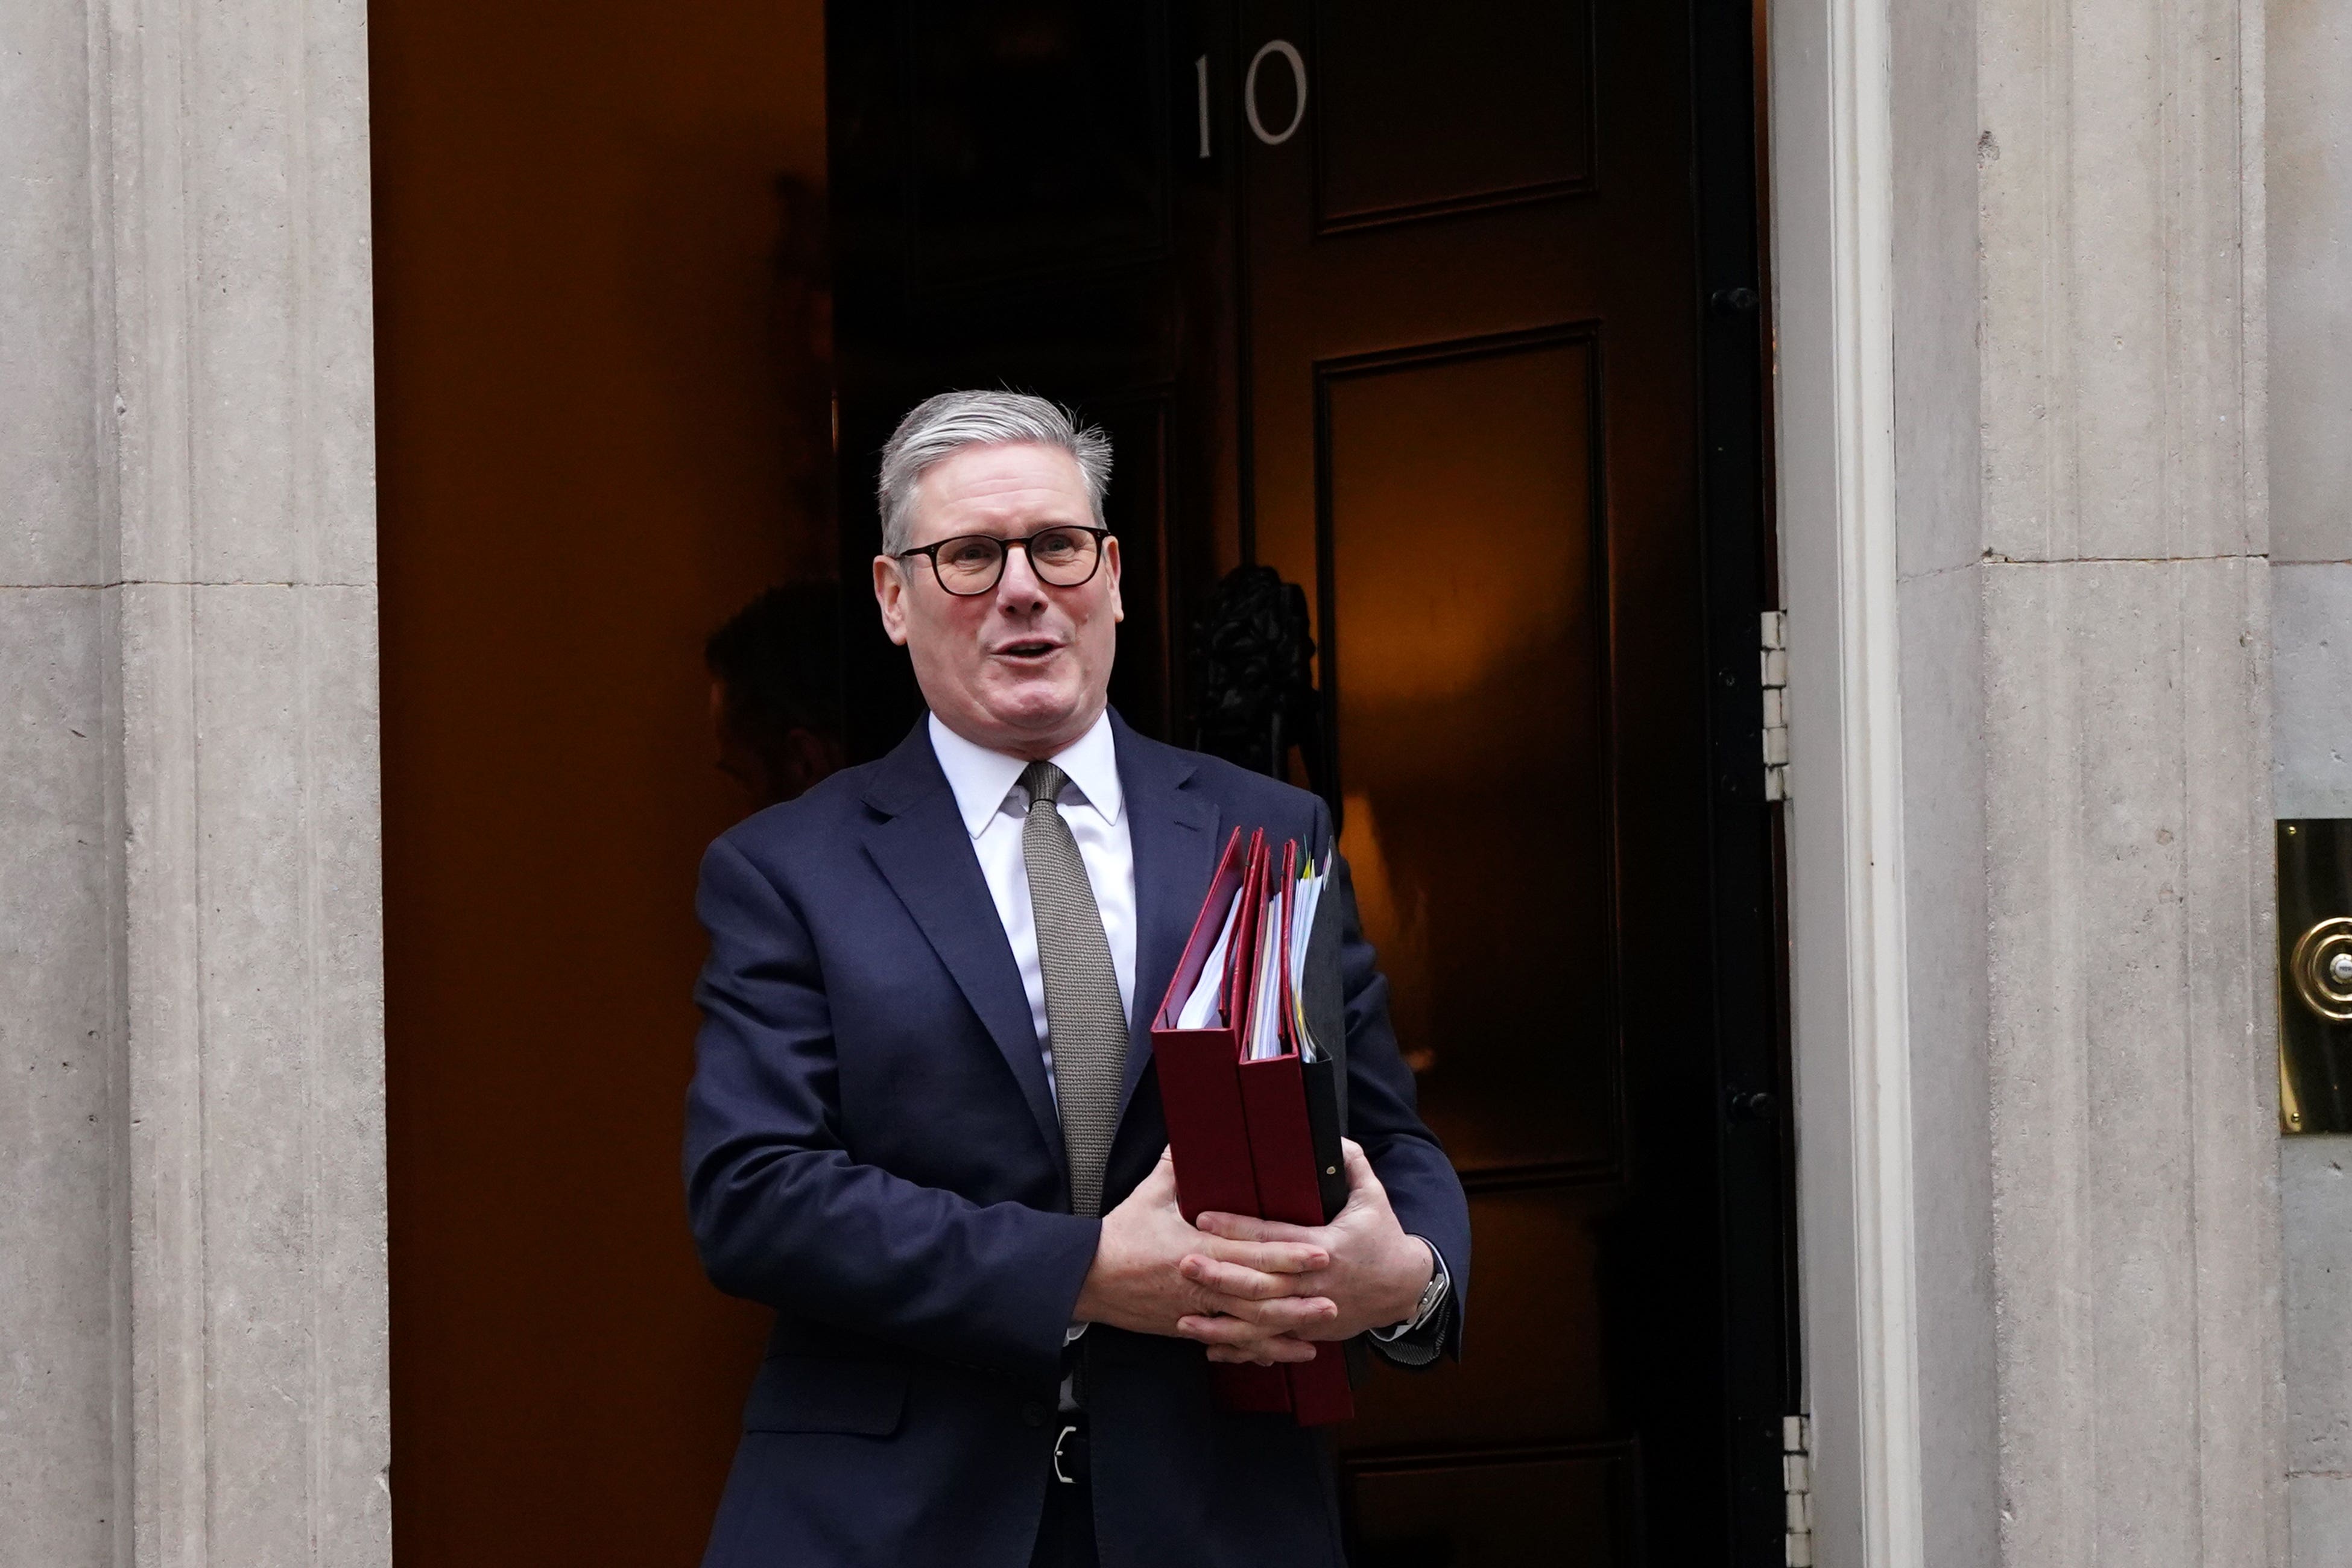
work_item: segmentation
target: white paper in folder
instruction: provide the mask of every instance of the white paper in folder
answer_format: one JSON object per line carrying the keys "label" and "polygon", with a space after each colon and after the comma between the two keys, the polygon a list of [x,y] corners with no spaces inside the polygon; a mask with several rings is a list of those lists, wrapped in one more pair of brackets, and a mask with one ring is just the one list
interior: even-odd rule
{"label": "white paper in folder", "polygon": [[1179,1014],[1177,1027],[1190,1029],[1219,1026],[1224,1023],[1221,1006],[1221,984],[1226,965],[1225,957],[1242,902],[1237,893],[1232,901],[1218,937],[1204,963],[1200,977]]}
{"label": "white paper in folder", "polygon": [[1280,986],[1274,983],[1277,974],[1282,931],[1278,899],[1269,896],[1259,924],[1260,938],[1245,1058],[1251,1060],[1265,1059],[1281,1054],[1278,1026]]}
{"label": "white paper in folder", "polygon": [[1293,900],[1293,926],[1291,937],[1291,990],[1295,1005],[1294,1032],[1300,1045],[1303,1060],[1319,1060],[1324,1053],[1312,1036],[1305,1016],[1305,967],[1319,900],[1328,876],[1330,862],[1328,851],[1323,868],[1310,876],[1302,876]]}

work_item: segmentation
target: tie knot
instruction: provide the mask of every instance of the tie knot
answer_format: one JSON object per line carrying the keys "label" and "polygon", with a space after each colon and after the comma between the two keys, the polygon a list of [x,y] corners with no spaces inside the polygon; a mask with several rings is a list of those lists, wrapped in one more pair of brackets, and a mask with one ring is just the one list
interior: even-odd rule
{"label": "tie knot", "polygon": [[1045,761],[1034,761],[1024,769],[1019,783],[1033,806],[1039,802],[1055,803],[1059,793],[1067,781],[1067,776],[1054,763]]}

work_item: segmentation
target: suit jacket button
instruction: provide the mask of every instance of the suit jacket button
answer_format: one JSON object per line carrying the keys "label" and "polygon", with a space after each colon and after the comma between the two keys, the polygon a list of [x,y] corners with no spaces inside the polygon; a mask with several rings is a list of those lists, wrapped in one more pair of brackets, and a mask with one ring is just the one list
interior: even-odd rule
{"label": "suit jacket button", "polygon": [[1033,1428],[1045,1426],[1050,1414],[1046,1406],[1041,1402],[1032,1400],[1023,1404],[1020,1413],[1024,1425]]}

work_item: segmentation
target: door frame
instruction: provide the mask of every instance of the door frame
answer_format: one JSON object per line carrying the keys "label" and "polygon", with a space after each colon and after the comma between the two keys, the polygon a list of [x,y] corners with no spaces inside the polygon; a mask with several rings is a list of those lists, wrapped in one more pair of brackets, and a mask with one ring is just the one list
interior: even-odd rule
{"label": "door frame", "polygon": [[1806,1404],[1812,1420],[1814,1562],[1880,1568],[1921,1564],[1926,1558],[1904,843],[1895,519],[1893,110],[1888,0],[1796,0],[1772,7],[1766,33],[1770,237],[1775,320],[1775,467],[1790,689],[1788,894]]}

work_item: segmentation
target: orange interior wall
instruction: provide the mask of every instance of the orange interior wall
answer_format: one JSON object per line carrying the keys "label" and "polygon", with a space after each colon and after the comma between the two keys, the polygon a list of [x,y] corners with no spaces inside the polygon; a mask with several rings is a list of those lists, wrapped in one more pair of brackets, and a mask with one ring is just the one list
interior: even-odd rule
{"label": "orange interior wall", "polygon": [[821,0],[716,0],[688,8],[641,0],[380,0],[370,7],[378,388],[395,1554],[407,1568],[530,1563],[660,1565],[697,1560],[730,1449],[766,1314],[718,1296],[700,1277],[684,1225],[677,1152],[701,941],[690,907],[698,853],[740,808],[713,762],[699,644],[719,621],[769,582],[830,570],[831,528],[803,498],[816,456],[794,416],[824,390],[807,340],[774,331],[778,174],[823,184],[824,126]]}

